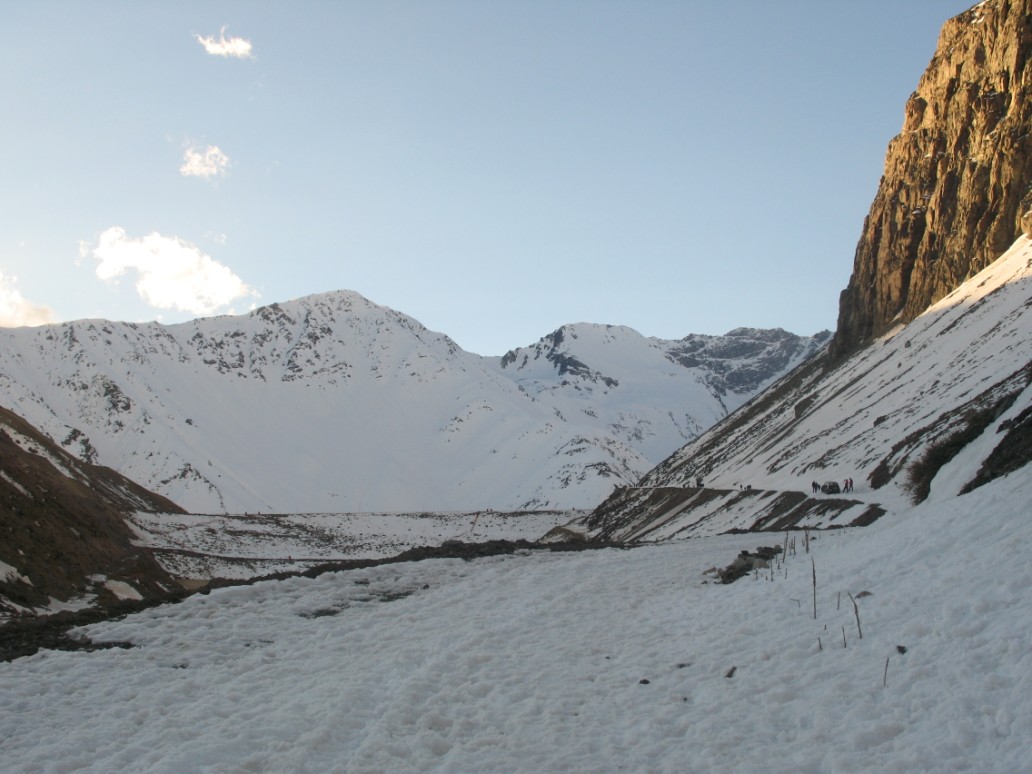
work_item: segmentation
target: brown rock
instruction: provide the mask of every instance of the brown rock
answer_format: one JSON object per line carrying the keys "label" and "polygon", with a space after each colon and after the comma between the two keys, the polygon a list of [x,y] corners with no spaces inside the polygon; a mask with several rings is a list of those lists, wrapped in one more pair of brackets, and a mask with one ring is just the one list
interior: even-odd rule
{"label": "brown rock", "polygon": [[838,327],[830,349],[835,360],[899,323],[909,321],[1000,256],[1032,221],[1023,217],[1032,207],[1032,140],[1032,0],[988,0],[946,22],[942,30],[935,55],[906,106],[902,132],[888,144],[885,171],[857,247],[852,277],[841,295]]}

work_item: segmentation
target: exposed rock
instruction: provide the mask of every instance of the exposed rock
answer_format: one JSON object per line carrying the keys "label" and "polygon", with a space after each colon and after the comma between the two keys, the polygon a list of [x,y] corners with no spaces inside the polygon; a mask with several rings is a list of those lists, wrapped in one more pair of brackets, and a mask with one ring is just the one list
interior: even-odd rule
{"label": "exposed rock", "polygon": [[743,549],[739,555],[727,568],[718,571],[718,575],[722,583],[729,584],[742,577],[760,569],[768,568],[770,561],[783,551],[780,546],[760,546],[754,553]]}
{"label": "exposed rock", "polygon": [[883,176],[856,251],[853,275],[841,295],[838,327],[829,351],[835,360],[898,323],[908,322],[1001,255],[1022,231],[1028,232],[1032,215],[1032,70],[1028,64],[1032,45],[1032,0],[988,0],[946,22],[941,32],[936,53],[907,104],[902,132],[889,143]]}

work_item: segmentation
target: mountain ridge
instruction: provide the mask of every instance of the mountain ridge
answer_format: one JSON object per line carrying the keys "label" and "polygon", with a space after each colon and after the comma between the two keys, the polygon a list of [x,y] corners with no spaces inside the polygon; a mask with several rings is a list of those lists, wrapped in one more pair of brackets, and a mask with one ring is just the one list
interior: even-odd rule
{"label": "mountain ridge", "polygon": [[334,291],[261,307],[245,315],[208,318],[172,325],[86,320],[33,328],[0,330],[0,381],[13,408],[82,459],[106,464],[196,512],[407,511],[586,507],[601,501],[616,482],[632,482],[664,456],[739,405],[767,381],[816,352],[831,334],[804,337],[740,328],[724,337],[692,336],[673,342],[643,336],[630,328],[583,323],[565,325],[531,345],[491,358],[467,353],[445,334],[433,332],[411,317],[372,302],[353,291]]}

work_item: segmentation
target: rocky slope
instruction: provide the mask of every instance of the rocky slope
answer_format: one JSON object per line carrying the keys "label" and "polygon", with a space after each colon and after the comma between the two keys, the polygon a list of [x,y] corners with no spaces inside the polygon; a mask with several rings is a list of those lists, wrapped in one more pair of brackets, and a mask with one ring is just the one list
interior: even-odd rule
{"label": "rocky slope", "polygon": [[[805,364],[663,462],[635,486],[619,489],[581,524],[593,537],[611,540],[652,540],[721,533],[731,530],[781,530],[803,526],[829,527],[867,524],[883,515],[906,512],[916,501],[955,498],[1004,475],[1028,475],[1032,447],[1032,239],[1023,235],[1006,254],[912,321],[829,367],[821,358]],[[852,478],[854,491],[828,494],[813,491],[813,483],[836,482],[840,485]]]}
{"label": "rocky slope", "polygon": [[139,512],[182,512],[174,503],[150,493],[109,469],[83,463],[61,449],[12,412],[0,408],[0,552],[0,621],[22,613],[71,611],[87,607],[118,608],[128,601],[163,600],[177,595],[178,586],[157,563],[149,550],[138,546],[125,520],[125,514]]}
{"label": "rocky slope", "polygon": [[618,483],[632,483],[653,465],[752,396],[757,390],[820,349],[831,334],[803,338],[780,331],[734,330],[724,336],[690,336],[676,342],[647,338],[626,327],[583,324],[567,325],[528,347],[516,349],[499,359],[464,352],[448,337],[428,330],[412,318],[342,290],[264,307],[246,315],[198,320],[173,326],[88,320],[36,328],[0,330],[0,384],[9,405],[79,458],[108,465],[194,512],[383,512],[563,509],[594,506]]}
{"label": "rocky slope", "polygon": [[889,331],[893,325],[908,322],[1000,256],[1021,232],[1020,220],[1032,205],[1032,68],[1028,65],[1032,44],[1032,0],[987,0],[945,23],[933,58],[907,104],[902,132],[889,143],[883,176],[856,251],[853,275],[841,296],[838,326],[830,350],[835,359]]}

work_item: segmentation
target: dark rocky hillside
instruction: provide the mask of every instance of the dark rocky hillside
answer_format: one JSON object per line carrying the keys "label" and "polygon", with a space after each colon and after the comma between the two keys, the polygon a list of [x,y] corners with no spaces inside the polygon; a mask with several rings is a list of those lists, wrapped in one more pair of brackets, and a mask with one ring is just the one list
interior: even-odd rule
{"label": "dark rocky hillside", "polygon": [[177,505],[148,491],[110,469],[79,462],[14,413],[0,407],[0,536],[0,615],[4,618],[37,612],[53,612],[84,607],[119,608],[129,603],[178,597],[178,585],[156,562],[149,550],[135,545],[123,515],[132,511],[183,512]]}

